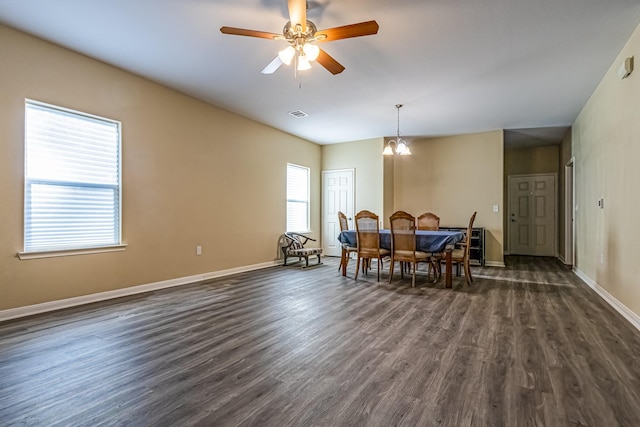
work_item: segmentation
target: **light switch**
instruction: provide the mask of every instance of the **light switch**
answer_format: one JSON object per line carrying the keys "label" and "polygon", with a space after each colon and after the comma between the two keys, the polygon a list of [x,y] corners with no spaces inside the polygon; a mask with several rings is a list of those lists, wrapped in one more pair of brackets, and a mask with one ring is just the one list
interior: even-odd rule
{"label": "light switch", "polygon": [[495,204],[493,206],[493,211],[494,213],[498,213],[499,211],[499,205]]}

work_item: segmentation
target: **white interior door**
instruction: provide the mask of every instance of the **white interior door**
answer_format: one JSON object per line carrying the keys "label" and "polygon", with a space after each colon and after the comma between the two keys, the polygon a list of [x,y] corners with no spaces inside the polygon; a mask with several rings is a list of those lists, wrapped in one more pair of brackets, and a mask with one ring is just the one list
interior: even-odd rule
{"label": "white interior door", "polygon": [[510,245],[509,249],[511,254],[548,256],[556,256],[556,221],[557,199],[556,194],[555,175],[546,174],[542,175],[510,176],[508,185],[509,199],[509,239]]}
{"label": "white interior door", "polygon": [[341,211],[348,217],[350,229],[355,226],[353,222],[354,210],[354,169],[345,170],[323,171],[323,223],[322,242],[325,255],[332,256],[341,256],[341,246],[337,239],[340,232],[340,227],[338,219],[338,212]]}

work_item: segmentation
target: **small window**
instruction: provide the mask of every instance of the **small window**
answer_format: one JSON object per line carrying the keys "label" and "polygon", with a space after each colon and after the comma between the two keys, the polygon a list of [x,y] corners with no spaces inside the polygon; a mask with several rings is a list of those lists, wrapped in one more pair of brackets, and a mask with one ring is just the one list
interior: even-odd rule
{"label": "small window", "polygon": [[287,164],[287,231],[292,232],[309,232],[309,206],[310,202],[309,197],[309,168],[304,167],[291,164]]}
{"label": "small window", "polygon": [[119,245],[121,233],[120,204],[120,123],[114,121],[27,100],[25,111],[26,124],[25,135],[25,189],[24,252],[34,252],[91,248]]}

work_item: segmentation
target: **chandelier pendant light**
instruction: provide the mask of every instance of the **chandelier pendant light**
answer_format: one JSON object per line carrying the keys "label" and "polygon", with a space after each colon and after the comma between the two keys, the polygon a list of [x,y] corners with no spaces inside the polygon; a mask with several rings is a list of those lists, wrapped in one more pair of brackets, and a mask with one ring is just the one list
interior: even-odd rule
{"label": "chandelier pendant light", "polygon": [[382,155],[410,155],[412,154],[407,144],[400,136],[400,129],[399,125],[400,121],[400,108],[404,105],[400,104],[396,104],[395,106],[397,110],[397,131],[395,140],[389,140],[383,151]]}

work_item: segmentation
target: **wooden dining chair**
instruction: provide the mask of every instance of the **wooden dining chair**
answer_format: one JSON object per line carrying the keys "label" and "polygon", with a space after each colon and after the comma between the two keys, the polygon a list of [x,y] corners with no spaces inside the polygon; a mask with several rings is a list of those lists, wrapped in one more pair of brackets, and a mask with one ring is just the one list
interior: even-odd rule
{"label": "wooden dining chair", "polygon": [[404,277],[403,264],[409,265],[412,271],[412,287],[415,287],[415,277],[416,267],[418,262],[429,262],[431,254],[416,250],[416,238],[415,233],[416,229],[414,217],[406,212],[399,211],[390,216],[391,236],[391,260],[389,276],[389,283],[391,283],[393,275],[394,265],[396,261],[400,262],[401,277]]}
{"label": "wooden dining chair", "polygon": [[[377,259],[377,280],[380,281],[380,270],[382,266],[382,259],[390,254],[390,250],[380,248],[379,217],[375,214],[366,210],[362,210],[356,214],[355,219],[357,242],[357,263],[355,277],[357,279],[361,261],[364,262],[363,267],[369,264],[372,259]],[[366,274],[368,268],[363,268],[363,273]]]}
{"label": "wooden dining chair", "polygon": [[417,230],[427,230],[438,231],[439,227],[440,218],[436,215],[430,212],[426,212],[417,217]]}
{"label": "wooden dining chair", "polygon": [[[341,258],[339,269],[343,271],[343,275],[345,275],[347,266],[350,258],[351,253],[357,253],[357,247],[351,246],[347,243],[342,243],[341,245],[342,249]],[[340,227],[340,232],[345,231],[349,229],[348,223],[348,219],[344,213],[339,211],[338,215]]]}
{"label": "wooden dining chair", "polygon": [[473,281],[469,261],[470,257],[469,256],[470,252],[471,240],[473,225],[477,212],[474,212],[469,221],[468,227],[466,231],[465,236],[462,241],[457,244],[458,247],[452,251],[452,263],[456,264],[458,272],[461,264],[464,268],[464,272],[467,284],[470,285]]}
{"label": "wooden dining chair", "polygon": [[[427,212],[418,216],[417,221],[417,229],[420,230],[436,231],[440,229],[439,228],[440,217],[431,212]],[[431,254],[431,261],[429,265],[429,275],[432,269],[437,280],[441,272],[440,264],[441,260],[441,254]]]}

